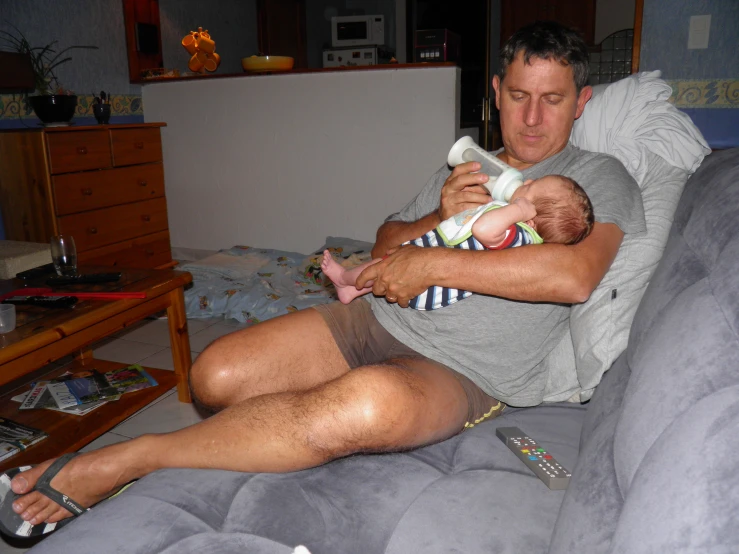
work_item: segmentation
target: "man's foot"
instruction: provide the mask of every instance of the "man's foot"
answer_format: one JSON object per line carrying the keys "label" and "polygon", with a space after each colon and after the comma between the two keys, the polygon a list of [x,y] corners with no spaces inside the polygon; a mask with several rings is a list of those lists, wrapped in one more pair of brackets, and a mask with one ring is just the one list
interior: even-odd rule
{"label": "man's foot", "polygon": [[371,291],[371,285],[361,290],[357,290],[355,285],[358,274],[366,265],[360,266],[362,269],[356,268],[348,270],[335,261],[328,250],[325,250],[321,264],[322,271],[331,279],[336,289],[339,300],[344,304],[348,304],[354,299]]}
{"label": "man's foot", "polygon": [[[81,455],[70,460],[51,481],[50,485],[63,494],[68,496],[85,507],[89,507],[112,495],[130,480],[127,475],[126,467],[122,463],[129,458],[124,449],[115,448],[123,445],[114,445],[107,448]],[[26,521],[33,525],[44,523],[54,523],[72,516],[72,513],[36,490],[18,498],[13,503],[12,509]],[[15,476],[11,482],[11,488],[17,495],[32,491],[38,480],[54,460],[49,460]]]}

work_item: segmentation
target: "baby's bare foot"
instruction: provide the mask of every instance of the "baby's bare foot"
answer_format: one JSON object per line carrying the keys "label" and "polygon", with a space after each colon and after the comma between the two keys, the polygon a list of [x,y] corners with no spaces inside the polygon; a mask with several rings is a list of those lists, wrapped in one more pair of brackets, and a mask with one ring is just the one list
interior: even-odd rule
{"label": "baby's bare foot", "polygon": [[335,286],[339,300],[344,304],[348,304],[354,299],[369,292],[371,288],[372,283],[368,283],[370,286],[358,291],[355,285],[358,276],[367,264],[348,270],[335,261],[328,250],[325,250],[321,264],[321,268],[325,275],[329,277]]}
{"label": "baby's bare foot", "polygon": [[321,268],[325,275],[329,277],[336,287],[337,289],[355,284],[347,282],[345,275],[348,271],[334,260],[329,251],[325,250],[323,254],[323,258],[321,264]]}

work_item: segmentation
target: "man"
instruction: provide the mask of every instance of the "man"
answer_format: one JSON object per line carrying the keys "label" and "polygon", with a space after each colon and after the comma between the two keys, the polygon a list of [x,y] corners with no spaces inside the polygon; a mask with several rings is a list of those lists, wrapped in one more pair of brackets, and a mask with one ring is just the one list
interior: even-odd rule
{"label": "man", "polygon": [[[88,507],[131,480],[163,467],[216,468],[252,472],[281,472],[309,468],[352,453],[408,449],[443,440],[482,420],[498,415],[506,403],[523,406],[541,403],[548,370],[547,354],[561,338],[568,320],[569,304],[585,301],[607,271],[625,234],[645,230],[640,194],[635,182],[614,158],[583,152],[567,144],[571,129],[590,97],[586,46],[576,34],[555,24],[536,24],[515,34],[501,53],[501,75],[493,80],[505,148],[498,156],[531,179],[554,173],[572,177],[586,189],[595,207],[596,223],[590,236],[575,247],[552,244],[488,252],[396,246],[429,230],[452,215],[490,200],[476,162],[439,170],[416,198],[379,228],[373,257],[391,254],[359,275],[357,288],[374,279],[374,299],[327,305],[279,317],[219,339],[199,356],[191,372],[192,392],[199,403],[218,413],[201,423],[170,434],[142,437],[79,456],[68,463],[54,478],[51,486]],[[440,285],[477,292],[473,297],[442,310],[423,312],[405,309],[409,300],[432,285]],[[33,524],[57,521],[70,514],[35,491],[16,500],[12,508]],[[49,462],[14,477],[12,485],[15,493],[28,493]]]}

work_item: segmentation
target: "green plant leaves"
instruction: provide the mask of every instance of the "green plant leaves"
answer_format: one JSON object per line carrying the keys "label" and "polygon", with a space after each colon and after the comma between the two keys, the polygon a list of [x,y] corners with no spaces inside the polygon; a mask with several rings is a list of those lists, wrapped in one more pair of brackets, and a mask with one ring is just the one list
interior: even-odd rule
{"label": "green plant leaves", "polygon": [[[35,77],[36,92],[43,95],[53,93],[54,90],[62,88],[54,71],[59,66],[72,60],[71,55],[60,59],[66,52],[75,49],[98,49],[98,46],[84,45],[72,45],[57,52],[54,47],[59,42],[55,40],[44,46],[32,47],[21,31],[13,25],[8,23],[18,34],[14,34],[0,30],[0,43],[3,43],[14,51],[24,54],[30,57]],[[28,95],[23,96],[26,104]]]}

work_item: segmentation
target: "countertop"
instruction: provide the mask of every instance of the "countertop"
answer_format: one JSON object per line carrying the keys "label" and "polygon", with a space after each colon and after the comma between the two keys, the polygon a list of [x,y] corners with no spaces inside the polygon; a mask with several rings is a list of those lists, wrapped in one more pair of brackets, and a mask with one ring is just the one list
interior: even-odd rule
{"label": "countertop", "polygon": [[207,79],[212,79],[242,77],[275,76],[290,75],[312,73],[331,73],[353,71],[377,71],[411,69],[444,68],[457,66],[456,62],[440,62],[438,63],[417,63],[395,64],[383,64],[368,66],[359,66],[328,68],[298,68],[287,71],[279,71],[228,73],[220,74],[216,73],[199,75],[193,75],[177,77],[159,77],[141,80],[134,82],[134,84],[146,85],[156,83],[180,81],[193,81]]}

